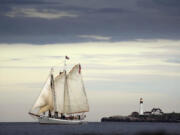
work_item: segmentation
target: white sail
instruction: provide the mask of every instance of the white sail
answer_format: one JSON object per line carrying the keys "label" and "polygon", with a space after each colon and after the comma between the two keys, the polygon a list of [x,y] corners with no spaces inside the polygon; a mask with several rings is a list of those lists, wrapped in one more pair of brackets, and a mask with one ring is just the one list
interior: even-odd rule
{"label": "white sail", "polygon": [[50,86],[51,80],[51,76],[49,76],[39,96],[32,108],[32,110],[39,108],[38,114],[40,114],[49,110],[50,110],[52,111],[54,107],[53,106],[53,97],[52,92]]}
{"label": "white sail", "polygon": [[80,64],[74,66],[67,76],[67,82],[65,82],[65,99],[64,108],[65,113],[69,114],[74,113],[87,112],[89,111],[89,107],[87,98],[85,90],[84,85],[81,74],[81,69]]}
{"label": "white sail", "polygon": [[55,77],[54,83],[55,87],[55,91],[56,101],[56,109],[58,109],[54,111],[57,111],[59,113],[63,113],[64,111],[64,91],[65,77],[65,72],[62,73]]}

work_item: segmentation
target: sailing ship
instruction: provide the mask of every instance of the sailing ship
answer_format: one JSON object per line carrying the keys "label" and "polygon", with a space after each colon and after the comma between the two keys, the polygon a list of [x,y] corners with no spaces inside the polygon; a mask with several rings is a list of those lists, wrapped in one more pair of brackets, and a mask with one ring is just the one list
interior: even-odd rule
{"label": "sailing ship", "polygon": [[70,71],[71,72],[67,73],[66,68],[66,60],[70,58],[66,56],[65,55],[64,70],[54,77],[53,73],[53,69],[51,69],[50,73],[40,94],[32,108],[29,112],[30,115],[33,116],[39,120],[39,123],[48,124],[80,124],[86,122],[85,120],[84,120],[86,116],[84,113],[89,111],[89,106],[87,97],[81,73],[81,65],[79,64],[75,65]]}

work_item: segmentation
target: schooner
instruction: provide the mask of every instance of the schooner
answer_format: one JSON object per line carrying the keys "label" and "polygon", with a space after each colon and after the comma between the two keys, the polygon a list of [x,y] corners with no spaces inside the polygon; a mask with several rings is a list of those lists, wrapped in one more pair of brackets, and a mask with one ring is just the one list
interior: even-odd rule
{"label": "schooner", "polygon": [[[64,68],[64,70],[54,77],[53,73],[53,69],[51,69],[51,71],[40,94],[32,108],[29,114],[35,117],[39,120],[40,123],[49,124],[79,124],[85,122],[84,120],[86,116],[84,113],[89,111],[89,106],[87,98],[83,81],[81,73],[81,66],[82,65],[78,64],[71,69],[69,73],[68,74],[65,67]],[[65,62],[64,67],[65,65],[66,67],[66,60],[70,58],[66,56],[65,57]]]}

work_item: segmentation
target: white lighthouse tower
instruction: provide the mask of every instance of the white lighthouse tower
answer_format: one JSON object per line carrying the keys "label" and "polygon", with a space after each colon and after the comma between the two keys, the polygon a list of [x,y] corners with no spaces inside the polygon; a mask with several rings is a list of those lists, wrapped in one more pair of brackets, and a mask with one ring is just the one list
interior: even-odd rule
{"label": "white lighthouse tower", "polygon": [[143,113],[143,98],[140,98],[140,104],[139,115],[143,115],[144,111]]}

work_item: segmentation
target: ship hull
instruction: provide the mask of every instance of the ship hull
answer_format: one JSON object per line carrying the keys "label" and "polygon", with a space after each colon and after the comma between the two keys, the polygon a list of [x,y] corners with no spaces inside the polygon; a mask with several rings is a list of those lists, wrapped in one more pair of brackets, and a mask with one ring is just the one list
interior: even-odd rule
{"label": "ship hull", "polygon": [[54,118],[50,118],[46,116],[42,116],[44,117],[39,117],[38,119],[40,124],[55,124],[66,125],[79,124],[88,123],[86,121],[82,120],[70,120],[60,119]]}

